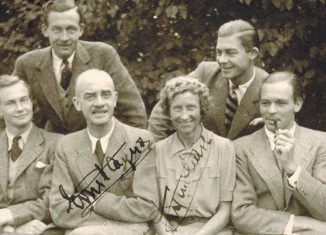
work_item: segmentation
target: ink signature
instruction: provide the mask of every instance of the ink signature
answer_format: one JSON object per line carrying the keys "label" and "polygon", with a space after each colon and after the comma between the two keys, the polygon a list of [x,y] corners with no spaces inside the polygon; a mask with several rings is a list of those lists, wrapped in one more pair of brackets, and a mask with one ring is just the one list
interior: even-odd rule
{"label": "ink signature", "polygon": [[[177,231],[179,224],[171,224],[168,220],[162,221],[163,216],[165,213],[169,215],[174,215],[180,218],[179,223],[182,223],[187,216],[189,211],[196,192],[199,183],[208,161],[210,154],[212,139],[206,140],[204,136],[200,135],[201,143],[199,146],[199,150],[193,149],[189,152],[190,151],[185,152],[181,151],[177,153],[181,159],[186,160],[181,163],[183,168],[179,177],[176,185],[172,192],[171,198],[170,202],[167,202],[168,194],[172,190],[166,185],[165,185],[163,197],[163,201],[160,208],[152,201],[155,206],[160,212],[160,220],[164,225],[167,232]],[[195,183],[186,179],[191,179],[201,161],[205,161],[203,169],[199,174],[199,180]],[[181,202],[185,197],[188,192],[193,194],[192,195],[188,203]],[[182,215],[182,210],[182,208],[184,212]]]}
{"label": "ink signature", "polygon": [[[112,157],[108,156],[107,159],[107,163],[102,167],[96,164],[94,169],[87,174],[77,186],[75,186],[75,193],[68,195],[65,191],[62,185],[59,185],[59,190],[62,197],[67,200],[69,204],[67,209],[67,213],[74,209],[73,205],[77,208],[82,209],[82,217],[84,217],[91,212],[92,207],[101,197],[106,192],[118,182],[123,178],[127,176],[137,169],[136,168],[145,158],[151,152],[153,143],[149,140],[144,141],[140,136],[136,142],[135,146],[129,148],[130,160],[128,157],[127,163],[120,162],[119,160],[115,159],[115,157],[123,148],[126,144],[126,142],[123,143],[113,155]],[[123,164],[128,164],[129,166],[121,175],[121,176],[114,180],[106,187],[103,183],[103,181],[109,181],[112,179],[108,176],[107,171],[115,172],[125,165]],[[78,191],[79,186],[86,180],[91,182],[82,190]],[[90,186],[95,182],[96,186]],[[101,176],[103,180],[99,180]],[[91,176],[95,174],[95,176]]]}

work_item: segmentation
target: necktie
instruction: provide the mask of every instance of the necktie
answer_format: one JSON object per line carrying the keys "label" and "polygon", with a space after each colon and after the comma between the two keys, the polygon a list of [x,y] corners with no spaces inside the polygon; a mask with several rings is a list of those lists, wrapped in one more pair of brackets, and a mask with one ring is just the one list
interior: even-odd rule
{"label": "necktie", "polygon": [[65,90],[67,90],[68,87],[71,79],[72,75],[71,71],[69,67],[69,61],[68,63],[67,59],[63,59],[62,66],[64,66],[61,72],[61,79],[60,83],[61,87]]}
{"label": "necktie", "polygon": [[237,109],[238,105],[238,101],[237,96],[235,90],[238,87],[234,85],[233,85],[229,93],[226,101],[225,112],[225,125],[227,129],[227,131],[229,130],[233,119]]}
{"label": "necktie", "polygon": [[20,138],[21,140],[21,136],[15,136],[13,139],[12,146],[10,152],[10,156],[12,161],[16,161],[20,155],[22,151],[21,147],[20,149],[18,142]]}
{"label": "necktie", "polygon": [[98,139],[96,143],[95,153],[101,166],[103,166],[104,156],[103,150],[101,144],[100,140]]}

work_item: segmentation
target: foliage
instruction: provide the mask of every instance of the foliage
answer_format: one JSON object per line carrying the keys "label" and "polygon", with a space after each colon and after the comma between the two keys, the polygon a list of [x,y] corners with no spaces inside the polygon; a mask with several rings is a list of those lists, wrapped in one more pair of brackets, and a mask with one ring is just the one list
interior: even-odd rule
{"label": "foliage", "polygon": [[[301,123],[307,126],[326,131],[326,81],[324,65],[326,54],[324,21],[326,12],[324,0],[229,0],[220,1],[204,0],[198,1],[170,0],[81,0],[77,2],[83,12],[85,27],[84,39],[104,41],[114,46],[118,51],[140,90],[149,113],[157,100],[159,91],[168,78],[191,71],[201,60],[214,60],[215,56],[216,31],[220,25],[230,20],[241,18],[249,21],[257,28],[261,41],[261,59],[257,64],[270,72],[277,70],[291,70],[300,75],[305,86],[307,95],[306,104],[299,118]],[[17,56],[32,49],[45,46],[48,42],[41,34],[41,6],[44,1],[38,0],[1,1],[0,16],[0,55],[3,59],[0,69],[0,73],[11,73]]]}

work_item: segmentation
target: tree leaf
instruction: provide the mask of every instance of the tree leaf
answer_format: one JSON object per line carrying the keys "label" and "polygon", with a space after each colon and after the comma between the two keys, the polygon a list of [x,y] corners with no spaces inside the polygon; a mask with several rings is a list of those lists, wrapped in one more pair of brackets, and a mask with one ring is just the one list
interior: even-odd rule
{"label": "tree leaf", "polygon": [[273,5],[277,8],[279,9],[281,6],[281,0],[272,0]]}
{"label": "tree leaf", "polygon": [[165,13],[166,11],[166,14],[168,18],[172,18],[176,19],[176,16],[179,10],[180,9],[176,6],[174,5],[170,5],[172,6],[167,7]]}

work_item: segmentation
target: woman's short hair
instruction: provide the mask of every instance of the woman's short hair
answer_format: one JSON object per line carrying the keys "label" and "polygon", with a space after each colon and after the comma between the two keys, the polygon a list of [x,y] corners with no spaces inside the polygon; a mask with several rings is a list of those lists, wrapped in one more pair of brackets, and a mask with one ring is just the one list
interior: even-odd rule
{"label": "woman's short hair", "polygon": [[10,75],[0,75],[0,89],[14,85],[18,83],[22,83],[28,90],[29,94],[30,97],[31,95],[31,89],[29,85],[23,80],[22,80],[16,76]]}
{"label": "woman's short hair", "polygon": [[160,102],[162,109],[163,113],[170,116],[170,109],[171,103],[173,99],[176,95],[182,94],[186,92],[190,92],[193,94],[198,94],[200,102],[200,107],[201,115],[204,116],[208,109],[209,104],[208,99],[209,95],[209,91],[206,85],[194,78],[185,76],[180,76],[182,77],[177,77],[167,81],[160,94]]}

